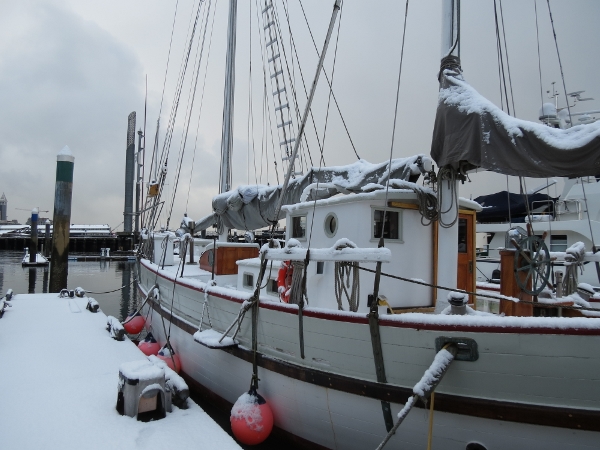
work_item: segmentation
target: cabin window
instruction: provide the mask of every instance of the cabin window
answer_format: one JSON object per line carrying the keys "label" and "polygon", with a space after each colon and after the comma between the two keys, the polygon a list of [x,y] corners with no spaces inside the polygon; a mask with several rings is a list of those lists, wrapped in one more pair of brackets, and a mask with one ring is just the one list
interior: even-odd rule
{"label": "cabin window", "polygon": [[301,216],[295,216],[291,217],[292,225],[291,234],[290,238],[302,239],[306,239],[306,231],[307,215]]}
{"label": "cabin window", "polygon": [[395,240],[401,240],[401,232],[400,227],[401,223],[400,218],[400,211],[387,210],[385,213],[385,223],[383,222],[384,218],[384,210],[380,209],[373,209],[372,216],[373,220],[372,235],[372,239],[379,239],[382,235],[382,231],[384,239]]}
{"label": "cabin window", "polygon": [[277,280],[273,279],[270,279],[267,284],[267,293],[273,295],[278,295],[278,291]]}
{"label": "cabin window", "polygon": [[324,273],[324,261],[318,261],[316,267],[316,273],[320,275]]}
{"label": "cabin window", "polygon": [[324,223],[324,229],[326,236],[331,237],[329,238],[334,237],[337,231],[338,225],[338,219],[335,213],[329,213],[326,217]]}
{"label": "cabin window", "polygon": [[458,253],[467,253],[467,247],[468,249],[467,240],[467,220],[460,217],[458,227]]}
{"label": "cabin window", "polygon": [[253,288],[254,286],[254,275],[250,273],[244,273],[243,276],[243,286],[247,288]]}
{"label": "cabin window", "polygon": [[567,236],[565,235],[551,235],[550,238],[550,251],[553,252],[564,252],[566,251],[568,247],[567,240]]}

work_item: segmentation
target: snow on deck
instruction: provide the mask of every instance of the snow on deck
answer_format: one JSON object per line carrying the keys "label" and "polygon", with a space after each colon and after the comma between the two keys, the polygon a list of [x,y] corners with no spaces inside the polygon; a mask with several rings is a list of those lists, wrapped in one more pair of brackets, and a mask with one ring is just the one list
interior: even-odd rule
{"label": "snow on deck", "polygon": [[2,419],[0,449],[33,449],[60,450],[73,448],[106,450],[111,448],[144,449],[201,448],[227,450],[241,448],[197,405],[188,398],[189,409],[181,410],[176,407],[162,420],[145,423],[117,414],[116,407],[119,367],[122,363],[145,359],[143,354],[129,339],[119,342],[111,339],[105,328],[107,318],[101,311],[95,314],[85,310],[87,298],[60,298],[55,294],[20,294],[15,296],[0,322],[0,353],[2,381],[0,392],[0,415]]}

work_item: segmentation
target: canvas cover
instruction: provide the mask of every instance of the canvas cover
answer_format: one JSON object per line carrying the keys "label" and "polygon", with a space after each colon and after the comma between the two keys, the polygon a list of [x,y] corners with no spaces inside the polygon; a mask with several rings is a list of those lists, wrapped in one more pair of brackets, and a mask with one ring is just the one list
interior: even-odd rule
{"label": "canvas cover", "polygon": [[[304,201],[328,198],[339,193],[357,193],[384,188],[388,178],[388,162],[372,164],[364,160],[360,160],[350,165],[312,169],[304,176],[291,180],[284,195],[283,205],[289,205]],[[275,211],[282,189],[282,185],[246,185],[215,196],[212,201],[213,213],[198,221],[193,232],[198,232],[215,225],[219,228],[225,226],[231,229],[246,230],[254,230],[270,226],[274,220],[279,220],[285,217],[285,212],[280,212],[279,217],[275,218]],[[412,157],[392,160],[390,179],[414,182],[419,178],[423,164],[431,166],[431,159],[425,155],[417,155]],[[184,221],[181,228],[187,231]],[[313,188],[318,181],[318,190]]]}
{"label": "canvas cover", "polygon": [[439,167],[461,165],[467,169],[478,167],[507,175],[533,177],[551,177],[555,176],[576,177],[600,174],[600,122],[575,126],[568,129],[553,128],[544,124],[525,121],[510,116],[482,96],[463,79],[461,73],[445,70],[442,77],[432,142],[431,155]]}
{"label": "canvas cover", "polygon": [[524,222],[527,215],[527,201],[529,204],[529,210],[537,214],[541,212],[548,214],[553,215],[556,198],[540,193],[531,194],[526,196],[521,194],[513,193],[509,193],[505,191],[495,193],[478,197],[473,200],[482,206],[482,210],[477,213],[477,221],[481,223],[488,223],[507,222],[520,223]]}

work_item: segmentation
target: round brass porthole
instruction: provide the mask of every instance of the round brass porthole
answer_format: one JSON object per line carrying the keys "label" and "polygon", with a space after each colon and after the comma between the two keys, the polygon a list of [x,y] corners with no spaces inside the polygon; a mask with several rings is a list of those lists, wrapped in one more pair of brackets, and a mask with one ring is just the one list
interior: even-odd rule
{"label": "round brass porthole", "polygon": [[324,229],[326,236],[330,237],[334,237],[337,232],[338,226],[338,219],[336,214],[334,213],[329,213],[326,217],[324,223]]}

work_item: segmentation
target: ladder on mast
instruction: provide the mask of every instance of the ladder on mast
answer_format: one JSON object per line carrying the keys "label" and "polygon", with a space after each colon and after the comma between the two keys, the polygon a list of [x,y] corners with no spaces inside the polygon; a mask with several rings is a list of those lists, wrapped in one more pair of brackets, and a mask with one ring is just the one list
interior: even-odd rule
{"label": "ladder on mast", "polygon": [[[262,12],[265,46],[267,54],[270,73],[271,85],[273,90],[272,94],[274,102],[274,111],[276,116],[278,133],[280,136],[280,146],[283,151],[282,161],[286,161],[290,164],[293,149],[292,145],[296,139],[293,127],[292,113],[286,85],[283,65],[281,61],[280,43],[277,34],[274,8],[271,0],[265,0]],[[293,168],[292,172],[294,176],[299,176],[304,172],[295,170],[295,161],[291,162]]]}

